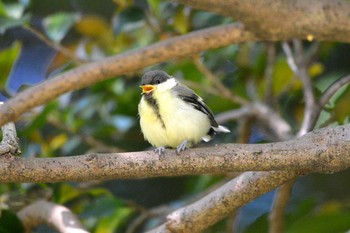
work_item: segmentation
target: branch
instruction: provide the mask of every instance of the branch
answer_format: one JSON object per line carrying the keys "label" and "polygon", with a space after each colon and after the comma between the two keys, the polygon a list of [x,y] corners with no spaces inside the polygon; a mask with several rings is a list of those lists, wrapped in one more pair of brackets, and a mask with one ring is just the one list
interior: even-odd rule
{"label": "branch", "polygon": [[285,40],[296,38],[301,39],[305,39],[311,36],[316,40],[324,40],[350,43],[350,23],[349,19],[350,11],[350,2],[341,0],[310,0],[306,1],[302,0],[287,1],[283,0],[252,0],[248,1],[234,0],[171,0],[169,1],[181,3],[200,9],[218,13],[222,15],[229,16],[244,23],[247,29],[250,30],[261,39],[270,41]]}
{"label": "branch", "polygon": [[274,200],[272,207],[272,209],[269,215],[269,233],[279,233],[284,232],[284,214],[285,208],[289,199],[291,195],[292,189],[295,183],[296,179],[291,179],[286,183],[278,188],[277,192],[276,192]]}
{"label": "branch", "polygon": [[327,88],[319,100],[320,111],[327,103],[328,103],[331,98],[339,89],[345,85],[350,83],[350,75],[346,75],[333,83]]}
{"label": "branch", "polygon": [[265,74],[264,74],[266,82],[265,89],[265,94],[264,99],[268,106],[269,104],[269,106],[273,105],[273,94],[274,96],[273,89],[273,71],[276,59],[276,47],[274,43],[273,42],[269,42],[264,46],[266,46],[267,54],[267,62],[265,70]]}
{"label": "branch", "polygon": [[251,105],[251,111],[258,119],[266,124],[272,130],[279,140],[283,141],[284,140],[288,140],[292,138],[292,130],[290,125],[275,111],[271,108],[264,104],[257,102],[256,102]]}
{"label": "branch", "polygon": [[[17,137],[16,129],[14,123],[10,122],[1,127],[2,135],[2,139],[0,143],[0,155],[8,154],[8,153],[12,155],[19,154],[21,153],[19,146],[19,140]],[[4,102],[0,102],[0,107],[3,103]]]}
{"label": "branch", "polygon": [[81,64],[88,62],[81,59],[76,55],[76,54],[58,43],[53,42],[38,30],[34,28],[29,25],[25,25],[22,27],[31,33],[48,46],[52,48],[57,52],[60,53],[68,58],[72,59],[74,63]]}
{"label": "branch", "polygon": [[160,232],[164,233],[169,232],[198,232],[212,225],[225,217],[240,207],[261,195],[277,187],[298,175],[295,171],[274,171],[270,172],[247,172],[229,182],[213,192],[196,202],[188,206],[179,209],[168,215],[166,223],[153,230],[147,233],[153,233]]}
{"label": "branch", "polygon": [[198,53],[204,50],[212,49],[237,43],[256,40],[255,36],[244,28],[241,23],[227,25],[214,27],[194,32],[181,36],[162,41],[146,47],[130,51],[95,62],[79,66],[78,68],[68,71],[53,78],[49,79],[18,94],[0,107],[0,125],[17,118],[30,109],[44,104],[65,93],[83,88],[98,82],[104,80],[153,65],[162,62],[187,56]]}
{"label": "branch", "polygon": [[224,144],[214,147],[189,149],[177,156],[174,150],[167,150],[164,157],[160,158],[153,151],[122,153],[100,154],[94,153],[77,156],[50,158],[25,158],[4,156],[0,158],[0,182],[52,182],[98,180],[121,178],[140,178],[162,176],[174,176],[213,173],[220,174],[235,171],[255,171],[288,170],[318,172],[336,172],[350,167],[350,125],[333,128],[325,128],[308,134],[298,139],[284,142],[260,144]]}
{"label": "branch", "polygon": [[301,41],[299,40],[293,40],[296,53],[296,54],[300,76],[301,80],[303,84],[303,92],[305,103],[305,107],[303,121],[298,133],[297,136],[301,136],[313,130],[314,126],[312,122],[320,116],[316,115],[316,111],[317,105],[313,89],[311,78],[308,74],[307,70],[307,66]]}
{"label": "branch", "polygon": [[89,233],[83,226],[75,215],[67,208],[63,206],[55,204],[42,200],[34,203],[26,207],[17,213],[19,218],[22,222],[27,232],[31,232],[31,228],[32,229],[42,224],[47,224],[55,228],[60,232]]}
{"label": "branch", "polygon": [[219,92],[224,97],[235,103],[242,105],[248,104],[247,100],[239,96],[233,94],[231,90],[224,85],[219,78],[212,73],[206,66],[200,57],[197,56],[193,58],[193,62],[197,69],[206,76],[206,77],[211,83]]}

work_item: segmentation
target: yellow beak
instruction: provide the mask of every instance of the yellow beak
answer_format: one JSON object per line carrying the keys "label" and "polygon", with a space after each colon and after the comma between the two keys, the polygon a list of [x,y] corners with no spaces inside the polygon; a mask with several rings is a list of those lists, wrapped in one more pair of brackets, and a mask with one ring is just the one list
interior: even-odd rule
{"label": "yellow beak", "polygon": [[140,86],[142,89],[142,93],[147,93],[151,92],[157,88],[153,85],[142,85]]}

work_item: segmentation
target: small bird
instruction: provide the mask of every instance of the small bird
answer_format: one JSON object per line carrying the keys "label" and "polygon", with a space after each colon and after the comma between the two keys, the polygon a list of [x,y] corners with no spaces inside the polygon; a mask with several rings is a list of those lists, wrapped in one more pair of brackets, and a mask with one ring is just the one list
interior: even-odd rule
{"label": "small bird", "polygon": [[196,144],[201,140],[207,142],[211,140],[215,134],[220,132],[227,133],[231,132],[227,128],[218,124],[215,119],[212,112],[198,95],[194,91],[178,82],[175,78],[160,70],[148,71],[143,75],[141,83],[142,93],[142,97],[138,106],[140,121],[140,126],[146,140],[151,144],[156,147],[155,152],[161,155],[165,152],[165,147],[175,148],[178,153]]}

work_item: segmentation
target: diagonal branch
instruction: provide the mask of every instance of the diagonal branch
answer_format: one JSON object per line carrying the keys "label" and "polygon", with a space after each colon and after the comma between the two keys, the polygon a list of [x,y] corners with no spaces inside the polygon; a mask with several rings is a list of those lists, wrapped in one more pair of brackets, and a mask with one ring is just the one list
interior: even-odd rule
{"label": "diagonal branch", "polygon": [[326,128],[312,132],[298,139],[283,142],[260,144],[223,144],[216,147],[188,149],[178,157],[173,150],[167,150],[165,156],[160,158],[153,151],[141,152],[99,154],[95,153],[77,156],[50,158],[25,158],[4,156],[0,158],[0,182],[52,182],[98,180],[103,180],[119,178],[140,178],[162,176],[174,176],[213,173],[219,174],[236,171],[256,171],[287,170],[311,172],[336,172],[350,167],[350,125],[333,128]]}
{"label": "diagonal branch", "polygon": [[168,215],[166,223],[153,230],[152,230],[147,233],[166,232],[170,232],[174,233],[179,232],[199,232],[214,224],[228,215],[238,208],[265,193],[281,185],[285,182],[297,176],[299,174],[294,171],[272,171],[270,172],[247,172],[237,177],[203,198],[192,204],[179,209]]}
{"label": "diagonal branch", "polygon": [[17,95],[0,107],[0,125],[17,118],[30,109],[44,104],[67,92],[77,90],[107,79],[153,65],[158,63],[199,53],[204,50],[212,49],[237,43],[256,40],[255,36],[244,28],[243,24],[237,23],[228,25],[214,27],[197,31],[181,36],[162,41],[146,47],[130,51],[95,62],[79,66],[78,68],[68,71],[53,78],[45,81],[22,92]]}

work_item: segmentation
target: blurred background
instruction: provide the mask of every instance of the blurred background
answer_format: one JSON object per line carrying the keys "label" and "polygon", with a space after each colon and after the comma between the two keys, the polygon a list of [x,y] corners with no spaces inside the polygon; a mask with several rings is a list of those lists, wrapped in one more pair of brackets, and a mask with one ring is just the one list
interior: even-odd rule
{"label": "blurred background", "polygon": [[[70,156],[94,152],[138,151],[151,149],[149,144],[144,141],[138,122],[137,107],[140,97],[140,78],[146,70],[161,69],[176,77],[197,92],[205,101],[215,114],[231,112],[243,106],[231,96],[225,94],[212,82],[219,82],[236,97],[263,102],[275,109],[291,127],[293,132],[297,132],[303,119],[304,103],[301,82],[289,67],[286,56],[279,43],[263,42],[250,42],[208,51],[185,58],[178,59],[104,81],[84,89],[66,94],[51,102],[26,113],[16,124],[24,157],[49,157]],[[56,0],[46,1],[32,0],[4,1],[0,2],[0,100],[5,101],[22,90],[80,65],[134,49],[143,47],[162,40],[212,26],[228,24],[236,20],[212,13],[193,9],[183,5],[156,0],[131,1],[127,0]],[[235,174],[128,180],[95,181],[80,183],[28,184],[0,184],[0,232],[10,232],[18,223],[14,213],[34,201],[43,198],[66,206],[71,209],[91,232],[101,233],[116,232],[142,232],[162,222],[167,213],[191,202],[233,177]],[[334,174],[314,174],[299,178],[295,186],[286,211],[286,232],[344,232],[350,228],[350,206],[349,185],[350,175],[347,171]],[[312,80],[315,93],[318,97],[332,82],[350,73],[350,45],[332,42],[303,41],[302,45],[307,71]],[[267,215],[271,207],[274,192],[270,192],[240,209],[235,215],[220,222],[205,232],[268,232]],[[218,136],[212,143],[198,146],[209,146],[219,143],[259,143],[277,141],[274,133],[253,116],[245,115],[241,118],[219,117],[221,123],[231,130],[231,134]],[[349,85],[339,90],[322,112],[317,123],[317,128],[349,123],[350,109],[350,96]],[[55,232],[42,225],[35,232]]]}

